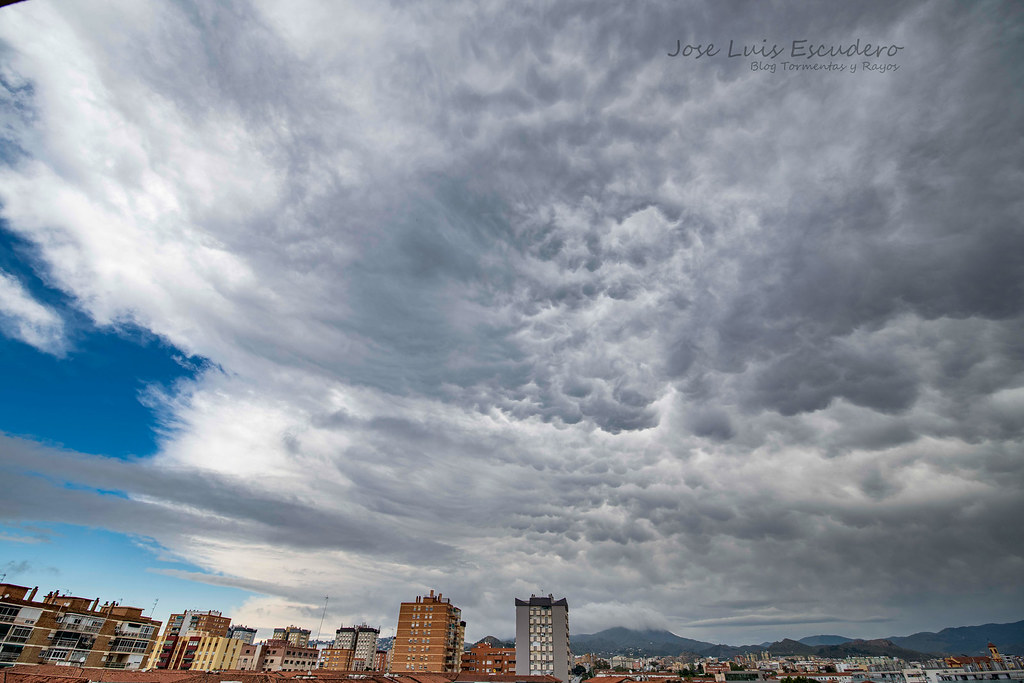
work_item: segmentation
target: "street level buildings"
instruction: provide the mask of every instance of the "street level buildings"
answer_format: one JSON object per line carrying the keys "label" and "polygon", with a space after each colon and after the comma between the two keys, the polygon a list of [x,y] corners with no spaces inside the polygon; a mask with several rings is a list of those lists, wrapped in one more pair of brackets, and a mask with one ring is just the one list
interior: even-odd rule
{"label": "street level buildings", "polygon": [[100,606],[99,600],[72,596],[54,591],[46,594],[40,602],[35,599],[38,589],[0,582],[0,667],[22,664],[50,664],[118,669],[140,669],[151,652],[155,649],[161,622],[143,616],[142,608],[122,606],[115,602],[107,602]]}
{"label": "street level buildings", "polygon": [[550,675],[568,682],[571,657],[569,639],[568,605],[565,597],[557,600],[551,595],[542,598],[532,594],[528,600],[515,599],[516,615],[516,675]]}
{"label": "street level buildings", "polygon": [[461,618],[461,610],[440,594],[431,590],[429,596],[417,596],[415,602],[401,602],[397,629],[392,649],[390,670],[397,674],[414,671],[421,672],[458,673],[461,667],[461,657],[464,647],[465,622]]}

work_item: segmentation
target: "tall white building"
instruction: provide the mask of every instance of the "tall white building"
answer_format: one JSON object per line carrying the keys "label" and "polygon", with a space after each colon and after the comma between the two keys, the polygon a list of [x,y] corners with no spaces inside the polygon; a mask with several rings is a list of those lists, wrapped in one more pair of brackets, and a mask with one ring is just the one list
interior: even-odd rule
{"label": "tall white building", "polygon": [[363,661],[363,668],[368,669],[373,667],[379,633],[379,628],[374,628],[364,625],[349,627],[342,627],[337,630],[333,648],[354,650],[354,659]]}
{"label": "tall white building", "polygon": [[566,683],[569,679],[570,663],[572,659],[569,636],[568,607],[566,598],[555,600],[552,595],[540,598],[532,594],[529,600],[515,599],[516,613],[516,675],[552,675]]}

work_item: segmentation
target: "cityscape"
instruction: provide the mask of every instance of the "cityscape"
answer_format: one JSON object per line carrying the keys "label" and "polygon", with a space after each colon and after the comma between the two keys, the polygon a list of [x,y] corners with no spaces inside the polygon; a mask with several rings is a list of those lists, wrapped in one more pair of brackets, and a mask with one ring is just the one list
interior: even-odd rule
{"label": "cityscape", "polygon": [[0,683],[1024,683],[1024,0],[0,0]]}
{"label": "cityscape", "polygon": [[[269,638],[258,640],[258,630],[238,623],[216,610],[188,610],[170,615],[165,625],[143,614],[143,609],[50,591],[40,596],[37,588],[0,583],[0,666],[14,683],[34,681],[148,683],[192,680],[189,675],[215,675],[221,680],[268,681],[256,675],[334,680],[372,678],[379,683],[465,682],[470,683],[538,683],[717,682],[782,681],[789,683],[951,683],[959,681],[1024,681],[1024,654],[1001,651],[995,643],[987,643],[988,655],[923,653],[900,648],[889,641],[856,641],[830,636],[771,644],[726,656],[704,656],[683,650],[676,655],[649,656],[572,647],[568,598],[551,595],[514,599],[514,642],[505,643],[492,636],[466,644],[463,611],[438,591],[400,603],[394,637],[381,639],[381,627],[362,624],[337,627],[333,635],[296,625],[277,627]],[[811,639],[820,644],[854,643],[846,656],[814,654]],[[1011,625],[987,625],[1016,627],[1015,638],[1024,635],[1024,621]]]}

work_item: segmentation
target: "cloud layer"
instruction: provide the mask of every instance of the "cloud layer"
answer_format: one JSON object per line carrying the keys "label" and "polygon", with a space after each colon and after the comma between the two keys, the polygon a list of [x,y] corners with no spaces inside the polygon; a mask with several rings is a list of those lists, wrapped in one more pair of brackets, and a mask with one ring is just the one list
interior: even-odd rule
{"label": "cloud layer", "polygon": [[[138,325],[213,363],[197,380],[149,397],[163,419],[162,451],[153,459],[123,462],[4,439],[4,467],[19,484],[1,503],[5,519],[38,519],[34,499],[49,494],[52,518],[149,536],[211,574],[193,578],[265,592],[236,616],[262,626],[313,617],[324,593],[352,596],[338,617],[391,624],[397,602],[433,586],[463,606],[472,635],[510,634],[512,596],[544,591],[568,595],[579,632],[636,620],[735,642],[793,624],[853,624],[867,636],[1016,616],[1021,599],[1022,430],[1024,426],[1024,255],[1019,21],[1012,4],[925,6],[858,3],[803,13],[765,3],[697,9],[670,4],[597,11],[587,4],[387,6],[272,3],[63,5],[37,1],[2,10],[5,164],[0,170],[2,218],[38,248],[46,278],[99,326]],[[756,72],[745,59],[670,59],[674,43],[787,41],[799,36],[827,44],[865,40],[906,46],[895,73]],[[24,302],[19,330],[57,330],[58,324]],[[8,277],[0,301],[26,302]]]}

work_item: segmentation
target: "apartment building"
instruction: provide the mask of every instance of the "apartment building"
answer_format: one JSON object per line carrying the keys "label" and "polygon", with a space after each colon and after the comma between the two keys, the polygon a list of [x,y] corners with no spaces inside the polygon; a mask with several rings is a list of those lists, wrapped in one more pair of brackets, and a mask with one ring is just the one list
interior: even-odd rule
{"label": "apartment building", "polygon": [[516,660],[515,648],[502,648],[494,647],[484,641],[473,646],[470,650],[463,653],[461,671],[467,673],[506,674],[515,674]]}
{"label": "apartment building", "polygon": [[227,637],[206,635],[201,637],[194,651],[191,670],[204,671],[214,671],[236,669],[243,649],[248,644],[241,640]]}
{"label": "apartment building", "polygon": [[260,671],[302,671],[315,669],[318,667],[319,651],[316,647],[299,646],[288,640],[278,639],[271,639],[264,643],[262,658],[263,662]]}
{"label": "apartment building", "polygon": [[550,675],[568,682],[571,656],[569,638],[568,606],[566,598],[555,600],[553,595],[542,597],[532,596],[527,600],[515,599],[516,615],[516,675]]}
{"label": "apartment building", "polygon": [[431,590],[429,596],[417,596],[414,602],[401,602],[396,634],[392,648],[390,671],[399,674],[412,671],[423,672],[458,673],[461,667],[461,657],[464,647],[465,622],[461,620],[461,610],[451,604],[450,600]]}
{"label": "apartment building", "polygon": [[375,656],[380,629],[362,625],[347,627],[343,626],[336,630],[336,635],[332,649],[346,649],[354,651],[350,670],[364,670],[373,669]]}
{"label": "apartment building", "polygon": [[227,637],[232,639],[239,640],[250,645],[254,643],[257,633],[257,629],[248,627],[243,625],[232,625],[228,628]]}
{"label": "apartment building", "polygon": [[305,648],[309,647],[309,639],[311,631],[307,629],[303,629],[293,625],[283,628],[275,628],[273,634],[272,640],[283,640],[287,641],[296,647]]}
{"label": "apartment building", "polygon": [[164,632],[164,636],[183,635],[192,632],[200,632],[215,636],[226,637],[231,624],[231,618],[223,616],[221,612],[213,610],[200,611],[196,610],[187,610],[187,611],[170,615]]}
{"label": "apartment building", "polygon": [[353,671],[355,650],[347,648],[336,648],[332,647],[320,650],[320,668],[325,670],[336,671]]}
{"label": "apartment building", "polygon": [[46,664],[121,669],[141,669],[148,654],[154,650],[161,622],[143,616],[142,608],[122,606],[115,602],[106,602],[100,607],[99,600],[72,596],[55,591],[46,594],[40,602],[35,600],[38,589],[0,582],[0,667],[22,664]]}

